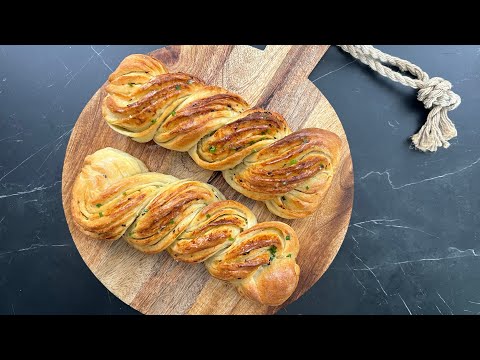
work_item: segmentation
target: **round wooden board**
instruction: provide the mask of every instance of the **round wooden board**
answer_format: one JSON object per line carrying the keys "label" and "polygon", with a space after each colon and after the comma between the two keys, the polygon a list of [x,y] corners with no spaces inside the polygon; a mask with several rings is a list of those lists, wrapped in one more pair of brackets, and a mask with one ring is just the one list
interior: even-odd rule
{"label": "round wooden board", "polygon": [[[326,45],[313,46],[269,46],[263,51],[247,46],[176,46],[163,48],[150,54],[165,62],[171,72],[180,71],[192,74],[211,84],[219,85],[244,97],[249,103],[282,113],[293,130],[309,127],[325,128],[338,134],[343,142],[340,161],[330,189],[321,207],[312,216],[297,220],[285,220],[271,214],[262,203],[244,197],[228,186],[220,174],[199,168],[187,154],[166,150],[153,143],[139,144],[111,130],[102,119],[101,104],[105,92],[102,86],[84,108],[73,130],[66,152],[62,177],[62,196],[66,219],[74,241],[84,261],[99,280],[114,294],[123,301],[144,314],[272,314],[305,293],[321,276],[332,262],[342,243],[349,224],[353,202],[353,172],[350,151],[344,130],[333,108],[317,88],[308,80],[308,76],[328,48]],[[70,209],[71,188],[86,155],[108,146],[125,151],[144,161],[150,170],[173,175],[179,178],[189,178],[210,183],[215,186],[229,199],[237,200],[251,209],[259,221],[278,220],[290,224],[299,235],[301,249],[297,260],[301,268],[301,275],[297,289],[290,299],[280,307],[268,307],[241,297],[230,284],[211,278],[202,264],[189,264],[177,263],[165,252],[154,255],[146,255],[133,249],[124,241],[109,242],[93,240],[79,231],[72,220]]]}

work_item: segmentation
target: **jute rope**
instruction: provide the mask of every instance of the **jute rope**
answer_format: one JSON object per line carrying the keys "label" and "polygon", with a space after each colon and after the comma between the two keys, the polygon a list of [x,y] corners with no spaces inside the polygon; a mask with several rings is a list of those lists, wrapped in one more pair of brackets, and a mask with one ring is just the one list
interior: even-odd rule
{"label": "jute rope", "polygon": [[[419,89],[417,99],[423,102],[426,109],[431,109],[429,113],[426,121],[417,134],[412,136],[412,142],[418,150],[425,151],[436,151],[438,147],[448,148],[451,144],[447,141],[458,135],[454,124],[448,117],[448,111],[456,108],[461,102],[461,97],[451,90],[452,84],[448,81],[439,77],[428,78],[430,76],[419,67],[405,60],[386,54],[370,45],[337,45],[343,50],[370,67],[371,69],[392,80],[415,89]],[[403,75],[398,71],[393,70],[382,63],[387,63],[396,67],[404,72],[408,71],[414,78]]]}

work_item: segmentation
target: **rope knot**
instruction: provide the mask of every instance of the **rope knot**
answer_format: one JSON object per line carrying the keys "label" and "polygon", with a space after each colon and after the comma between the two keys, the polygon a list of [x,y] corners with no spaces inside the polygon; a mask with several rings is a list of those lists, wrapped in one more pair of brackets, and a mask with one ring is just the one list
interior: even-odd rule
{"label": "rope knot", "polygon": [[448,81],[439,77],[434,77],[430,79],[426,80],[417,84],[419,88],[417,99],[424,103],[425,109],[431,109],[428,115],[425,123],[421,128],[418,133],[412,136],[412,141],[416,148],[422,151],[436,151],[438,147],[448,148],[451,144],[447,141],[457,136],[457,132],[453,123],[448,116],[448,111],[454,109],[460,105],[461,101],[460,96],[451,90],[452,84]]}
{"label": "rope knot", "polygon": [[452,84],[448,81],[440,77],[433,77],[433,78],[426,80],[423,84],[419,84],[419,89],[417,99],[423,102],[426,109],[430,109],[434,106],[438,106],[452,110],[456,108],[461,102],[460,96],[455,93],[451,90]]}

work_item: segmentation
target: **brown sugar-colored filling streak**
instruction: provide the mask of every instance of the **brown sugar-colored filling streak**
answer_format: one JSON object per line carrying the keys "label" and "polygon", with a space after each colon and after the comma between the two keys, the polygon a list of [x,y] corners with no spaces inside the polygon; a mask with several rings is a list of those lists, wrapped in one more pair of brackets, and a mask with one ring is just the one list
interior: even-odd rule
{"label": "brown sugar-colored filling streak", "polygon": [[247,197],[264,202],[271,212],[283,218],[302,218],[314,212],[321,202],[329,188],[339,160],[341,141],[337,135],[327,130],[310,128],[292,132],[283,117],[278,113],[258,108],[251,108],[243,98],[220,87],[208,85],[196,77],[183,73],[170,73],[160,61],[150,56],[134,54],[125,58],[114,72],[110,75],[102,108],[103,117],[112,129],[139,142],[147,142],[153,139],[159,145],[165,148],[188,153],[195,162],[204,169],[222,172],[229,185]]}
{"label": "brown sugar-colored filling streak", "polygon": [[243,296],[267,305],[279,305],[289,298],[297,286],[300,270],[296,262],[299,246],[297,235],[291,227],[281,222],[272,221],[257,224],[256,216],[245,206],[235,201],[228,200],[214,187],[205,183],[189,180],[180,180],[172,176],[148,171],[147,167],[138,159],[117,149],[104,148],[86,157],[83,167],[73,186],[71,208],[73,219],[81,231],[91,237],[101,240],[116,240],[122,237],[133,247],[142,252],[152,254],[166,250],[175,260],[190,263],[204,262],[209,273],[216,278],[232,283]]}

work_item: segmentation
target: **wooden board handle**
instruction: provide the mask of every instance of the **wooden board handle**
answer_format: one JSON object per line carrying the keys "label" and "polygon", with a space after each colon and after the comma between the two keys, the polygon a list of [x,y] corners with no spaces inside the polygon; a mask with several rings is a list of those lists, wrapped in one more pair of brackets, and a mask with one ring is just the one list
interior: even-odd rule
{"label": "wooden board handle", "polygon": [[284,66],[283,67],[289,71],[298,71],[302,77],[308,77],[321,59],[329,47],[329,45],[268,45],[263,52],[263,57],[282,56],[283,58],[282,62]]}

